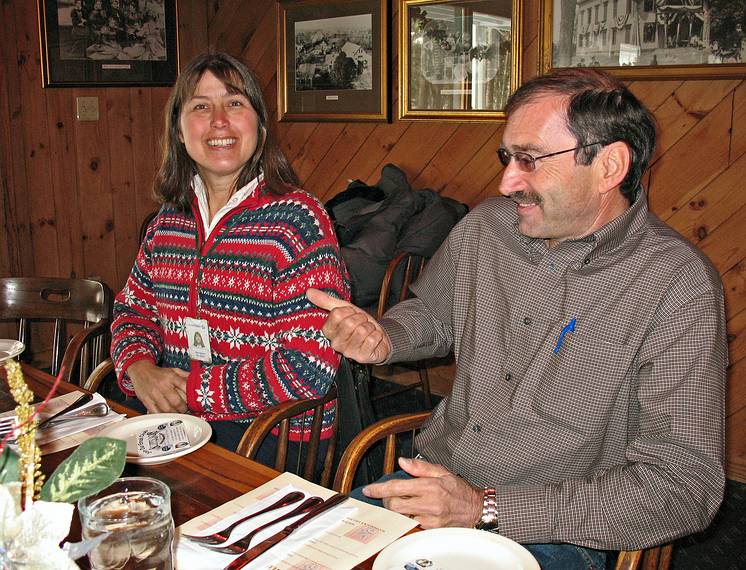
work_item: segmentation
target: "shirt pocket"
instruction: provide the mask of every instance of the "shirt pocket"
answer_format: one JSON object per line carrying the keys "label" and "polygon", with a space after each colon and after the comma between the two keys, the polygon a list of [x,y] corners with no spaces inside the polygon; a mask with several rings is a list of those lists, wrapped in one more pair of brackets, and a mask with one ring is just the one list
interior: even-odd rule
{"label": "shirt pocket", "polygon": [[580,334],[576,332],[567,335],[557,353],[550,349],[545,351],[546,355],[527,375],[527,387],[531,393],[528,397],[531,411],[552,426],[596,437],[602,437],[610,418],[627,407],[630,372],[634,357],[634,348],[602,334],[592,333]]}

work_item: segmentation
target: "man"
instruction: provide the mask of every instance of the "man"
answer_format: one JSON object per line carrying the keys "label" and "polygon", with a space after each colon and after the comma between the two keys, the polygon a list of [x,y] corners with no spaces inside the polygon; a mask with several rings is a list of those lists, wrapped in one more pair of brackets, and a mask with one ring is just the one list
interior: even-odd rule
{"label": "man", "polygon": [[623,84],[596,70],[571,68],[529,81],[510,98],[499,158],[505,166],[500,190],[504,197],[485,200],[456,226],[412,289],[416,297],[392,307],[379,324],[358,308],[309,289],[308,299],[331,312],[323,329],[335,349],[360,362],[373,363],[420,359],[454,350],[457,366],[452,394],[441,402],[416,440],[422,460],[401,460],[397,478],[365,487],[364,494],[414,518],[424,527],[477,526],[494,530],[527,546],[545,569],[604,568],[605,550],[636,549],[662,543],[707,527],[720,504],[725,481],[722,467],[726,349],[722,287],[716,271],[698,250],[649,212],[640,180],[654,149],[655,131],[652,116]]}

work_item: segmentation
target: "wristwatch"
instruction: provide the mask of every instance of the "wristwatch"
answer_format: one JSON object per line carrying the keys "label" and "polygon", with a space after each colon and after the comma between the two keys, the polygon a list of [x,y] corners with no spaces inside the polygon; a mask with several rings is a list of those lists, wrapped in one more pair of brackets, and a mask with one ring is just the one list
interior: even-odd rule
{"label": "wristwatch", "polygon": [[496,492],[496,488],[485,488],[483,496],[483,507],[481,516],[475,527],[476,529],[483,530],[495,533],[499,533],[499,525],[497,509]]}

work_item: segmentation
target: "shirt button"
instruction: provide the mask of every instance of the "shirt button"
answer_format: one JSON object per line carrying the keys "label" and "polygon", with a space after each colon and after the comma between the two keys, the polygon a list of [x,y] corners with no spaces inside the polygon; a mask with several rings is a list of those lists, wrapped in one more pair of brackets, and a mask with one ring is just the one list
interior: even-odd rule
{"label": "shirt button", "polygon": [[509,372],[505,374],[504,378],[506,381],[510,381],[512,378],[511,372],[510,374]]}
{"label": "shirt button", "polygon": [[524,317],[523,322],[526,325],[531,325],[532,323],[532,321],[530,317]]}
{"label": "shirt button", "polygon": [[585,265],[590,264],[591,260],[590,257],[586,257],[583,261],[583,262]]}
{"label": "shirt button", "polygon": [[481,429],[481,425],[477,424],[475,424],[472,428],[473,432],[476,433],[480,433],[482,428]]}
{"label": "shirt button", "polygon": [[554,272],[556,267],[554,263],[550,263],[549,262],[548,267],[549,272]]}

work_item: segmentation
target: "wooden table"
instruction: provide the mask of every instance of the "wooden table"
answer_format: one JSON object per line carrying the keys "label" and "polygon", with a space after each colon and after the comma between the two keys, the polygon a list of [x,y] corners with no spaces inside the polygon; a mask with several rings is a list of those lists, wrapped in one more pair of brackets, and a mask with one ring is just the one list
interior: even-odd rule
{"label": "wooden table", "polygon": [[[259,486],[279,475],[277,471],[213,444],[209,443],[199,449],[165,464],[152,466],[127,464],[123,476],[146,476],[161,480],[170,487],[172,512],[175,524],[178,526]],[[24,376],[29,387],[40,400],[47,395],[55,379],[46,373],[27,365],[22,365]],[[42,471],[48,475],[73,451],[70,449],[42,457]],[[0,412],[12,409],[14,404],[8,393],[5,378],[5,368],[0,365]],[[79,518],[76,513],[68,540],[79,540],[80,534]],[[110,401],[111,408],[130,417],[140,414],[132,410]],[[57,390],[56,395],[83,389],[62,381]],[[357,568],[370,569],[372,565],[372,558]],[[87,560],[79,560],[85,564]]]}

